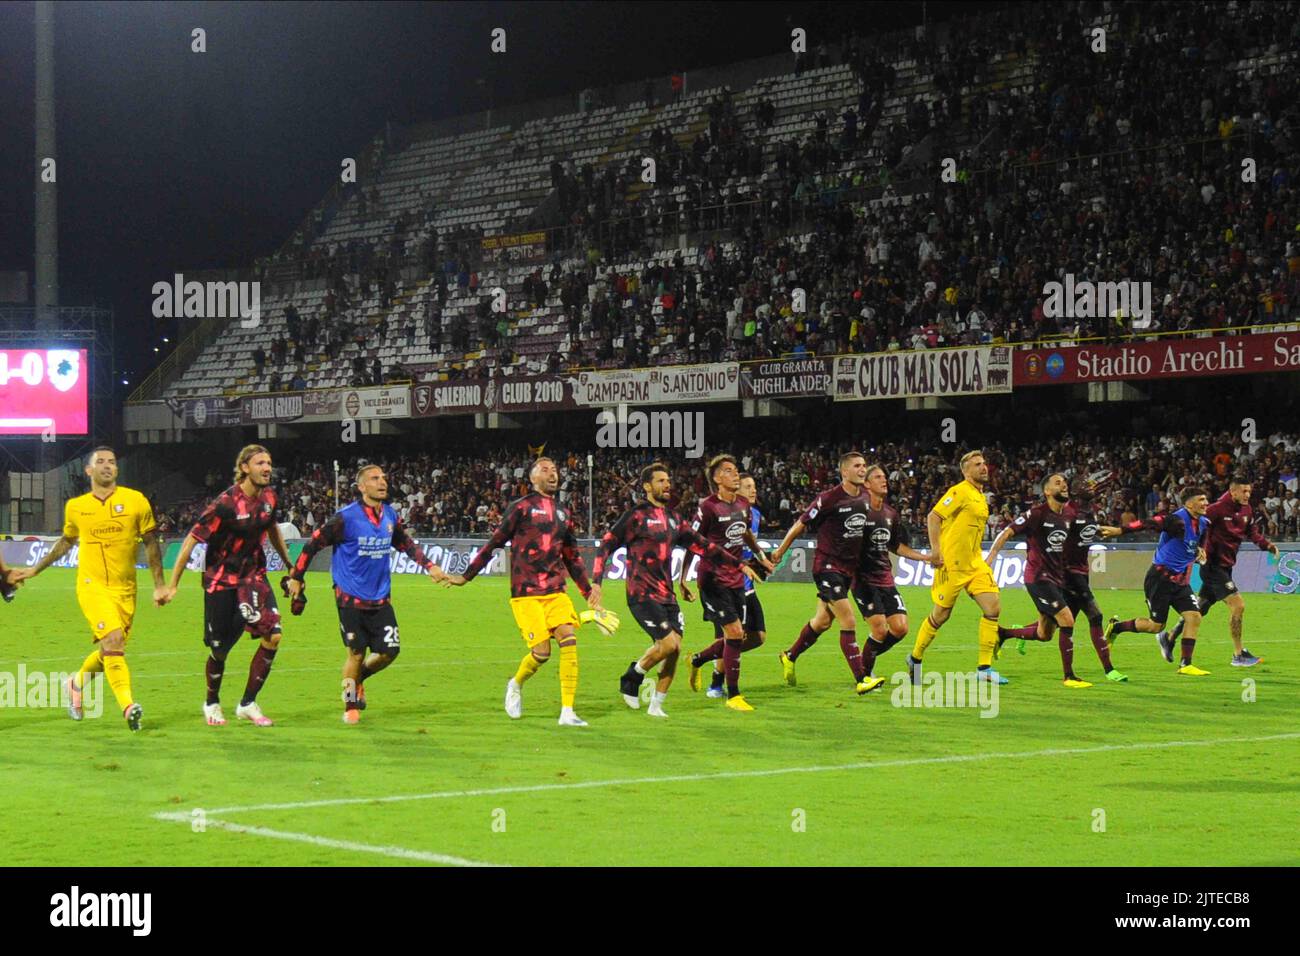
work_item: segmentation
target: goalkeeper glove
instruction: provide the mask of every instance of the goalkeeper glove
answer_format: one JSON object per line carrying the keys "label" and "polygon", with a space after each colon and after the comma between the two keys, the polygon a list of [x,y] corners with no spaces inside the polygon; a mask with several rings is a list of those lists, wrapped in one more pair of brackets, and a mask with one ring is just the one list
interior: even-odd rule
{"label": "goalkeeper glove", "polygon": [[292,615],[297,616],[302,614],[305,608],[307,602],[305,581],[302,582],[302,587],[297,598],[292,597],[289,587],[290,576],[286,575],[280,580],[281,588],[286,597],[292,599],[290,609]]}
{"label": "goalkeeper glove", "polygon": [[579,613],[580,624],[593,623],[607,636],[612,636],[621,627],[621,622],[615,612],[603,609],[599,610],[587,609]]}

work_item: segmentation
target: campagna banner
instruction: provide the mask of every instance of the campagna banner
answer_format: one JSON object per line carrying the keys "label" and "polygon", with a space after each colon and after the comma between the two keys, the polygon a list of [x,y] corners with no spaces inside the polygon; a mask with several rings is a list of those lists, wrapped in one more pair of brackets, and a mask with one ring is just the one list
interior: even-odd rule
{"label": "campagna banner", "polygon": [[1292,332],[1136,343],[1120,346],[1072,346],[1053,349],[1030,349],[1016,352],[1014,382],[1017,387],[1024,386],[1143,379],[1213,376],[1300,370],[1300,333]]}
{"label": "campagna banner", "polygon": [[741,364],[740,395],[741,399],[764,398],[828,397],[832,394],[832,360],[824,357],[749,362]]}
{"label": "campagna banner", "polygon": [[839,401],[1009,393],[1012,387],[1011,368],[1011,348],[1004,346],[981,347],[880,353],[839,357],[835,359],[835,379],[834,400]]}
{"label": "campagna banner", "polygon": [[647,369],[631,369],[578,373],[575,385],[575,398],[578,405],[586,407],[604,407],[622,404],[670,404],[737,400],[739,396],[739,365],[735,363],[711,363],[702,365]]}

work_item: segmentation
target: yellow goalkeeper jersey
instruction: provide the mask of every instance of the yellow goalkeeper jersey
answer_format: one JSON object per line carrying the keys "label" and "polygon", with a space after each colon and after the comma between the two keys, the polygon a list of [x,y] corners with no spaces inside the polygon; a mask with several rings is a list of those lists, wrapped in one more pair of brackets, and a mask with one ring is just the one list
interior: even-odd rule
{"label": "yellow goalkeeper jersey", "polygon": [[989,516],[988,504],[984,494],[968,481],[964,480],[947,490],[932,510],[942,518],[940,545],[945,566],[954,571],[970,571],[984,562],[980,545]]}
{"label": "yellow goalkeeper jersey", "polygon": [[97,585],[103,587],[134,590],[136,586],[135,560],[138,539],[156,528],[152,508],[145,496],[134,490],[119,486],[107,497],[100,500],[93,492],[68,500],[65,508],[64,537],[79,539],[77,586]]}

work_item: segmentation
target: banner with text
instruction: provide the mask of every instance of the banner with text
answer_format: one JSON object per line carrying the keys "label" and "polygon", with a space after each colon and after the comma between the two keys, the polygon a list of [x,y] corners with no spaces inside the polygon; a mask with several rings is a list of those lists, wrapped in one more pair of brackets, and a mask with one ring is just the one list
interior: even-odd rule
{"label": "banner with text", "polygon": [[879,353],[835,358],[835,379],[834,400],[841,401],[921,397],[936,397],[1004,393],[1011,392],[1011,348],[1004,346],[980,347]]}
{"label": "banner with text", "polygon": [[579,373],[574,383],[575,398],[578,405],[586,407],[604,407],[622,404],[669,404],[737,400],[739,396],[739,365],[735,363],[713,363],[695,366],[675,366],[666,368],[617,370]]}
{"label": "banner with text", "polygon": [[492,379],[458,379],[453,381],[417,385],[412,388],[412,414],[417,417],[498,412],[537,412],[578,408],[573,396],[575,379],[552,376],[512,376]]}
{"label": "banner with text", "polygon": [[1300,371],[1300,332],[1290,332],[1156,342],[1142,342],[1116,346],[1073,346],[1023,350],[1015,353],[1015,386],[1021,386],[1164,378],[1193,377],[1288,371]]}
{"label": "banner with text", "polygon": [[485,237],[480,241],[484,260],[492,262],[511,262],[530,261],[544,258],[546,250],[546,235],[543,231],[521,234]]}
{"label": "banner with text", "polygon": [[242,424],[242,404],[240,398],[229,399],[222,396],[185,400],[169,399],[166,404],[183,419],[183,428],[189,429],[211,427],[228,427]]}
{"label": "banner with text", "polygon": [[811,357],[798,359],[770,360],[741,364],[740,393],[741,399],[768,398],[829,397],[832,393],[832,363],[828,357]]}

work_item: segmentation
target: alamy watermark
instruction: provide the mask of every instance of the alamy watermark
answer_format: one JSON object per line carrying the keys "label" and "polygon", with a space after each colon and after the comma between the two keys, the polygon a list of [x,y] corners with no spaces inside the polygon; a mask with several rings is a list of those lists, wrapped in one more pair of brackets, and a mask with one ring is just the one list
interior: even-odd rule
{"label": "alamy watermark", "polygon": [[1094,283],[1088,280],[1076,280],[1073,274],[1066,274],[1063,282],[1047,282],[1042,289],[1046,298],[1043,307],[1045,317],[1054,319],[1063,318],[1098,318],[1119,316],[1129,319],[1132,329],[1146,329],[1151,324],[1151,283],[1130,281]]}
{"label": "alamy watermark", "polygon": [[619,404],[616,411],[606,409],[597,414],[596,445],[602,448],[662,448],[685,449],[685,457],[694,459],[702,457],[704,445],[704,414],[700,412],[662,411],[646,412],[638,410],[629,412],[625,404]]}
{"label": "alamy watermark", "polygon": [[[28,671],[25,664],[20,663],[16,672],[0,671],[0,708],[67,708],[70,703],[66,685],[71,675],[66,672]],[[84,680],[82,691],[82,711],[85,718],[102,717],[104,701],[102,674],[95,674]]]}
{"label": "alamy watermark", "polygon": [[200,318],[239,317],[243,328],[252,328],[260,325],[260,282],[233,281],[219,282],[215,281],[201,282],[194,280],[186,282],[182,273],[176,273],[171,282],[159,281],[153,285],[153,316],[160,318],[196,317]]}
{"label": "alamy watermark", "polygon": [[979,679],[978,672],[942,672],[923,670],[920,683],[914,685],[906,672],[893,673],[890,684],[894,687],[890,698],[892,706],[902,708],[976,708],[980,710],[979,718],[995,718],[999,712],[999,685],[992,681]]}

